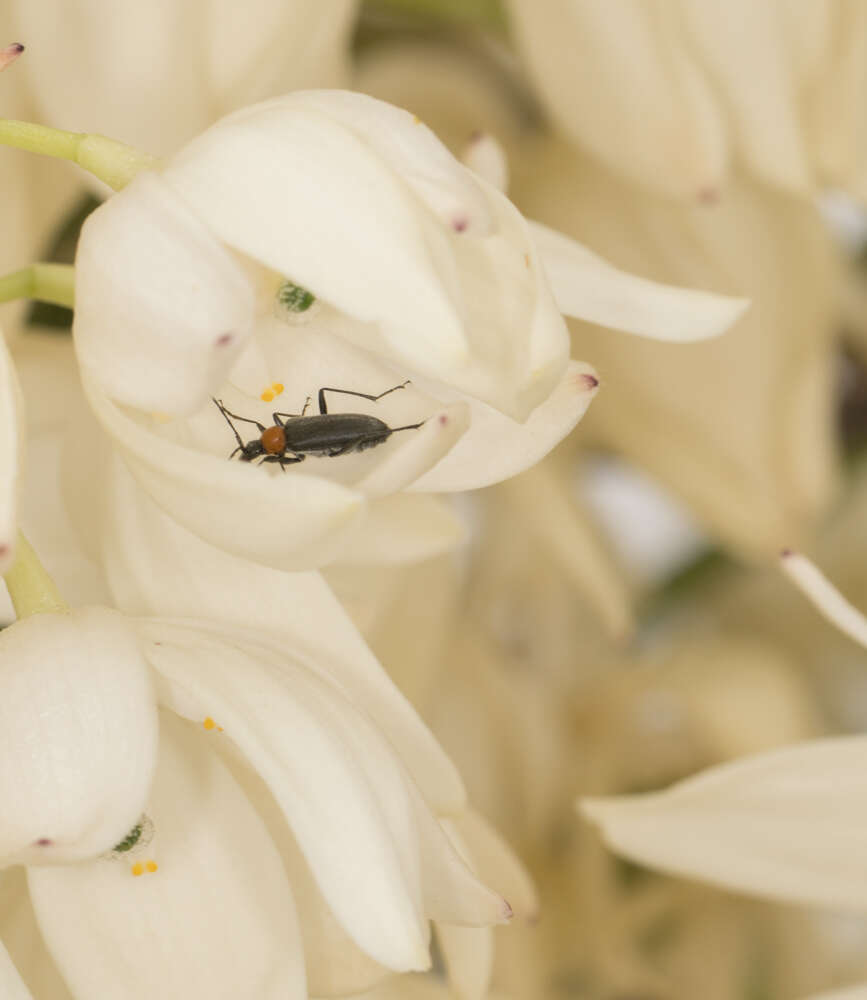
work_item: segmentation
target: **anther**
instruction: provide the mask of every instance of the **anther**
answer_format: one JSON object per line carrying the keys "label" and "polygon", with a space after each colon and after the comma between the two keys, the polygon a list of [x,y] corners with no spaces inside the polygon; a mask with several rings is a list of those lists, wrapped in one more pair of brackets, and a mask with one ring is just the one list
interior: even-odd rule
{"label": "anther", "polygon": [[156,862],[152,860],[148,860],[145,865],[147,872],[152,873],[156,872],[158,870],[158,866]]}
{"label": "anther", "polygon": [[142,863],[136,861],[131,867],[131,872],[133,876],[137,877],[141,876],[144,872],[144,867]]}

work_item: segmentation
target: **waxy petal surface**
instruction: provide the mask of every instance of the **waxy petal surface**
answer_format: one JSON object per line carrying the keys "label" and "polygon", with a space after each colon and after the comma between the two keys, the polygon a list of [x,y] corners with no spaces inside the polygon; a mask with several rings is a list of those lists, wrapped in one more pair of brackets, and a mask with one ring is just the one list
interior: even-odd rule
{"label": "waxy petal surface", "polygon": [[16,535],[18,490],[23,446],[23,441],[19,410],[19,390],[11,358],[3,334],[0,330],[0,574],[10,567],[14,556],[14,548]]}
{"label": "waxy petal surface", "polygon": [[143,809],[156,760],[157,716],[150,674],[134,630],[123,616],[107,609],[87,608],[64,614],[37,614],[0,632],[0,729],[4,753],[0,754],[0,797],[4,803],[0,848],[0,862],[59,864],[92,857],[110,849],[131,828]]}
{"label": "waxy petal surface", "polygon": [[188,414],[200,408],[223,381],[252,332],[254,291],[240,264],[184,204],[158,174],[146,171],[92,214],[83,227],[76,258],[76,303],[74,327],[76,350],[83,370],[111,399],[151,413]]}
{"label": "waxy petal surface", "polygon": [[654,282],[620,270],[564,234],[538,223],[531,223],[548,279],[552,286],[558,307],[568,316],[657,340],[679,342],[699,341],[720,335],[741,316],[750,303],[746,300]]}
{"label": "waxy petal surface", "polygon": [[293,900],[279,857],[258,814],[202,735],[178,719],[163,719],[159,764],[147,813],[154,823],[155,837],[134,860],[153,859],[158,870],[134,877],[128,858],[52,868],[29,868],[28,879],[35,910],[50,950],[75,995],[90,1000],[151,1000],[155,997],[178,1000],[200,997],[229,1000],[248,995],[267,1000],[303,1000],[307,997],[300,936]]}
{"label": "waxy petal surface", "polygon": [[680,783],[665,791],[645,796],[584,800],[581,807],[585,815],[599,825],[609,846],[637,862],[740,891],[781,899],[862,912],[867,910],[867,748],[865,737],[844,737],[801,744],[728,763]]}

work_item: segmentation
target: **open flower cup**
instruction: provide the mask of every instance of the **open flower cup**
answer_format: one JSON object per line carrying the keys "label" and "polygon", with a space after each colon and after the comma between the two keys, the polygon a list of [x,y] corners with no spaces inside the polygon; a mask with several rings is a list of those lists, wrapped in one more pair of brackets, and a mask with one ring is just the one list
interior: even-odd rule
{"label": "open flower cup", "polygon": [[[483,487],[518,473],[540,459],[580,421],[599,384],[591,366],[568,358],[569,342],[561,308],[597,322],[668,339],[696,339],[721,333],[744,308],[742,301],[659,286],[623,275],[561,235],[529,224],[497,189],[454,159],[427,128],[409,113],[355,93],[311,90],[233,113],[201,135],[156,171],[146,171],[93,215],[83,229],[76,266],[76,347],[90,404],[133,477],[168,518],[221,551],[277,569],[302,571],[334,562],[402,562],[432,555],[454,544],[463,532],[449,506],[431,494]],[[358,414],[384,422],[380,439],[342,448],[326,441],[319,453],[293,451],[297,414],[318,415],[322,387],[328,412]],[[286,422],[286,446],[269,449],[261,430]],[[251,441],[257,463],[238,461]]]}
{"label": "open flower cup", "polygon": [[[9,920],[0,917],[0,981],[9,1000],[47,995],[32,984],[56,966],[72,996],[84,1000],[188,996],[285,998],[360,992],[391,972],[428,968],[429,920],[441,922],[440,941],[455,976],[486,981],[490,951],[487,926],[508,920],[513,907],[474,875],[469,863],[509,894],[516,913],[536,906],[527,879],[504,845],[466,806],[460,779],[421,721],[379,672],[361,670],[339,682],[326,656],[314,660],[249,631],[194,621],[133,619],[101,607],[36,614],[0,635],[0,711],[7,750],[0,759],[0,791],[5,804],[0,851]],[[41,934],[26,949],[19,933],[35,913]],[[26,865],[26,891],[13,866]]]}

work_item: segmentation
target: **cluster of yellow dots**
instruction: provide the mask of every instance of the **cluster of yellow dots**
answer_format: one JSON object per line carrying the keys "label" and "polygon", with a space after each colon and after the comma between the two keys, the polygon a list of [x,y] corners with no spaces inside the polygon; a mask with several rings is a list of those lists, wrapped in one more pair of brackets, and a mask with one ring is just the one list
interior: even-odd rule
{"label": "cluster of yellow dots", "polygon": [[154,873],[158,870],[158,866],[156,862],[152,860],[148,860],[143,863],[139,861],[131,865],[131,872],[134,877],[138,877],[146,873]]}
{"label": "cluster of yellow dots", "polygon": [[204,729],[210,731],[215,730],[219,732],[223,732],[223,727],[217,725],[215,721],[209,716],[204,719],[203,724]]}
{"label": "cluster of yellow dots", "polygon": [[284,385],[278,382],[274,382],[260,394],[261,401],[267,402],[271,402],[275,397],[280,395],[284,390]]}

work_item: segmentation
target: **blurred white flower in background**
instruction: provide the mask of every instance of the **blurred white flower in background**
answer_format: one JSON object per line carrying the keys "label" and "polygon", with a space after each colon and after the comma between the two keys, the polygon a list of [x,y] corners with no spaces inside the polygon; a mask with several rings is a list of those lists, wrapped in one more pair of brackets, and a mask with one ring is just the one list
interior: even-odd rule
{"label": "blurred white flower in background", "polygon": [[711,201],[726,193],[734,164],[790,194],[807,195],[822,185],[848,188],[863,198],[867,193],[867,134],[863,116],[867,82],[867,10],[858,0],[824,3],[785,0],[718,2],[711,0],[555,0],[540,7],[521,0],[507,0],[514,35],[545,104],[559,128],[617,172],[662,194]]}

